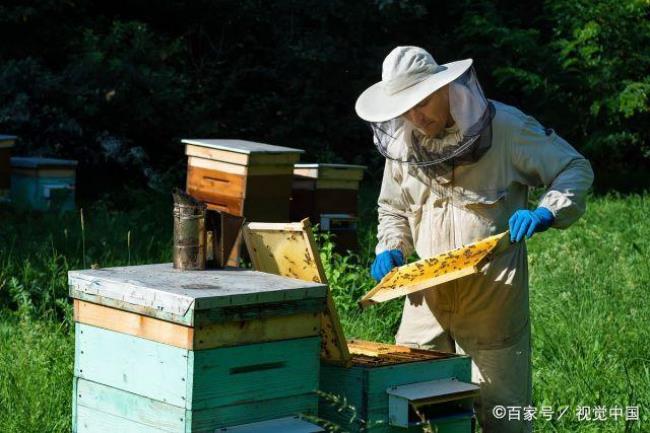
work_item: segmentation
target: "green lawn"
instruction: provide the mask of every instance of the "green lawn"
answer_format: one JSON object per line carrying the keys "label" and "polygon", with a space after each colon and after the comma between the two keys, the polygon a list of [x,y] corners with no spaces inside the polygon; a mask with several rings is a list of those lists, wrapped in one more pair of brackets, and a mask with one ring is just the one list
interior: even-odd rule
{"label": "green lawn", "polygon": [[[650,329],[648,325],[650,280],[650,224],[645,220],[650,214],[650,196],[610,196],[591,199],[587,215],[567,231],[552,230],[536,236],[529,242],[534,349],[534,398],[536,407],[549,406],[559,412],[565,405],[570,408],[559,421],[537,421],[538,430],[546,432],[649,432],[648,411],[650,404]],[[0,395],[0,431],[4,433],[70,432],[70,407],[74,345],[66,283],[66,270],[92,265],[108,266],[169,261],[171,230],[170,202],[143,192],[133,192],[125,197],[106,199],[85,207],[83,237],[78,213],[58,217],[16,213],[8,208],[0,209]],[[354,301],[373,285],[367,272],[374,227],[372,212],[368,212],[361,231],[364,251],[361,256],[333,256],[327,243],[322,250],[332,288],[348,337],[391,341],[399,319],[401,301],[394,301],[360,313]],[[640,406],[642,423],[627,423],[623,421],[577,421],[574,411],[579,405],[613,407]],[[147,203],[147,208],[136,210],[135,203]],[[116,202],[123,210],[116,213]]]}

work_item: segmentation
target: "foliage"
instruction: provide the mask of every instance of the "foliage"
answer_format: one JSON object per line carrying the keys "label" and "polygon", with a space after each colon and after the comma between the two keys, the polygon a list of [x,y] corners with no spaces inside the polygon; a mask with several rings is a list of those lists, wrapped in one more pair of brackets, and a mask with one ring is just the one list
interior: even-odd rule
{"label": "foliage", "polygon": [[[552,127],[589,156],[604,175],[610,170],[629,176],[647,167],[650,160],[648,114],[650,24],[647,19],[650,5],[646,0],[548,0],[541,2],[470,0],[434,2],[430,0],[283,1],[162,2],[152,9],[150,2],[62,2],[43,0],[35,2],[4,2],[0,9],[0,36],[11,43],[0,46],[0,131],[21,136],[18,153],[36,153],[81,159],[81,194],[96,194],[118,177],[132,184],[168,185],[158,181],[165,173],[170,182],[182,182],[182,137],[233,137],[307,148],[309,160],[358,162],[372,165],[374,174],[382,161],[372,149],[367,130],[353,112],[354,99],[368,85],[379,79],[382,58],[397,44],[417,44],[429,49],[440,62],[473,56],[481,80],[489,96],[518,106]],[[601,176],[596,180],[615,187],[620,176]]]}

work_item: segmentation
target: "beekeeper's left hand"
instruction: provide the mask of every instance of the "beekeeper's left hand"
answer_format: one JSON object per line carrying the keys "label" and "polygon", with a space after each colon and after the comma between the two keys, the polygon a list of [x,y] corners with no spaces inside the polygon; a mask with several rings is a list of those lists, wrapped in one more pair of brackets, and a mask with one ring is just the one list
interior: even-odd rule
{"label": "beekeeper's left hand", "polygon": [[513,214],[509,220],[510,238],[511,242],[520,242],[525,236],[527,240],[535,233],[547,230],[552,224],[554,220],[554,216],[548,208],[540,207],[534,211],[526,210],[518,210]]}

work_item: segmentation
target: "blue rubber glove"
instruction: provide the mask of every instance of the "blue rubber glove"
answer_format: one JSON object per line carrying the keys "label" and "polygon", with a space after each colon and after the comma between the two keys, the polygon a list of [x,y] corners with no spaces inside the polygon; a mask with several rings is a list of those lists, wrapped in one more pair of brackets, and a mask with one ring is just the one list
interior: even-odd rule
{"label": "blue rubber glove", "polygon": [[385,251],[377,255],[371,266],[371,275],[376,281],[380,281],[393,267],[404,265],[404,258],[401,251],[396,249]]}
{"label": "blue rubber glove", "polygon": [[519,210],[514,213],[509,220],[510,238],[511,242],[520,242],[525,236],[528,240],[534,233],[546,231],[551,226],[554,221],[554,217],[550,210],[543,207],[539,207],[535,211],[525,210]]}

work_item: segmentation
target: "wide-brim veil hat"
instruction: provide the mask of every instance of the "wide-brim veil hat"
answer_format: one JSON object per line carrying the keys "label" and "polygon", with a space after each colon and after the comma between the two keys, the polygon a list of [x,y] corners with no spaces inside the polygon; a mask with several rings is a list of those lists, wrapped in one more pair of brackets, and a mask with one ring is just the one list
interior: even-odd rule
{"label": "wide-brim veil hat", "polygon": [[402,115],[429,95],[458,78],[472,66],[472,59],[456,61],[441,65],[437,64],[431,55],[424,49],[412,46],[400,46],[391,51],[385,59],[382,68],[382,80],[367,88],[358,98],[355,105],[355,110],[359,117],[369,122],[384,122]]}

